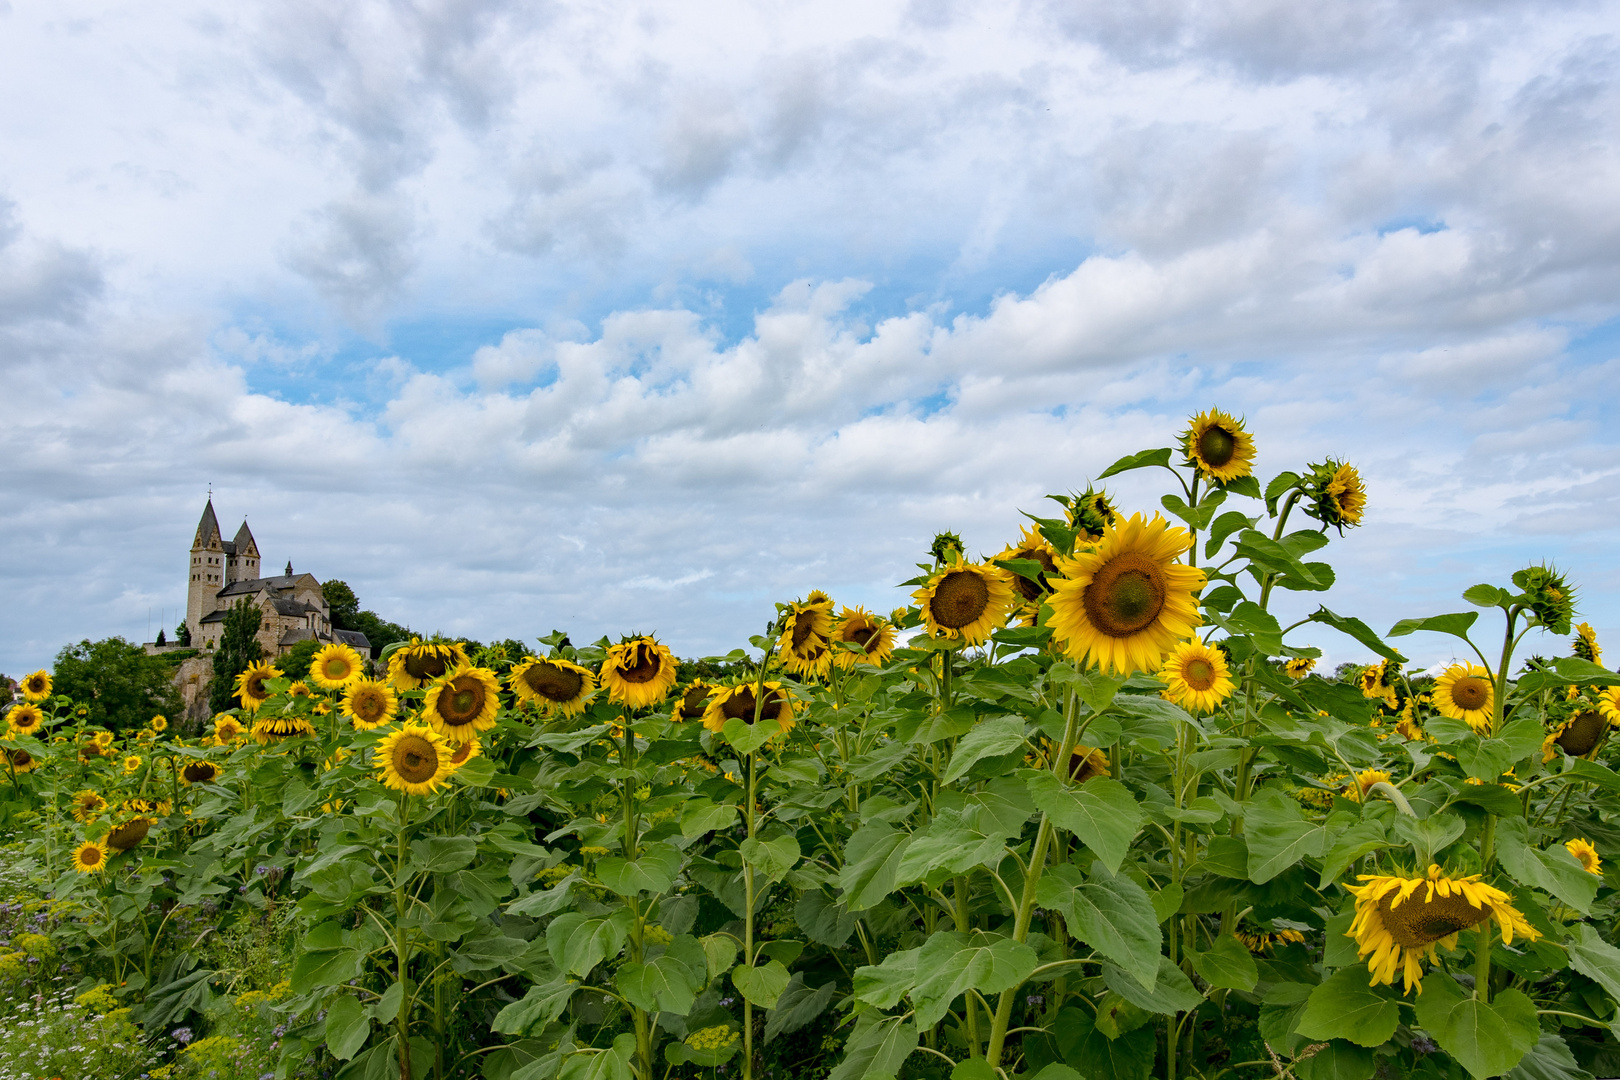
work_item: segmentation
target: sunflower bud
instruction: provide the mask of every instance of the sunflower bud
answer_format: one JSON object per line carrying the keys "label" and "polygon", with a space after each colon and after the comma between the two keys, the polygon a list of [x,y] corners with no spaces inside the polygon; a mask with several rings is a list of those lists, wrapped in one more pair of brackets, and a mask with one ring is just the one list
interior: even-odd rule
{"label": "sunflower bud", "polygon": [[1560,636],[1570,632],[1573,618],[1575,595],[1565,576],[1551,566],[1539,565],[1525,568],[1513,575],[1513,583],[1523,591],[1523,602],[1533,613],[1542,627]]}

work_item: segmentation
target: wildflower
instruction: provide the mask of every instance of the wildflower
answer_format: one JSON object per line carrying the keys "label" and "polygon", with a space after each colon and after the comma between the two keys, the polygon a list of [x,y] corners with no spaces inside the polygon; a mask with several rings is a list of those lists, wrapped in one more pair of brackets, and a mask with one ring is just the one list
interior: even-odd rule
{"label": "wildflower", "polygon": [[636,709],[661,702],[673,687],[676,679],[676,661],[670,649],[649,636],[631,636],[610,648],[601,667],[601,684],[607,688],[610,700]]}

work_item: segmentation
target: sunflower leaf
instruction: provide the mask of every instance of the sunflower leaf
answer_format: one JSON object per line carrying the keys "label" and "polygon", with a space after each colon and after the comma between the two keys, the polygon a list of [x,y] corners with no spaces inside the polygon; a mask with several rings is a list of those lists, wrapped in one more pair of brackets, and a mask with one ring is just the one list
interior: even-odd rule
{"label": "sunflower leaf", "polygon": [[1544,890],[1584,915],[1590,913],[1590,907],[1601,879],[1587,871],[1565,847],[1557,844],[1546,850],[1539,849],[1531,844],[1527,825],[1522,818],[1512,817],[1499,820],[1496,842],[1498,859],[1510,875],[1521,884]]}
{"label": "sunflower leaf", "polygon": [[1605,940],[1600,933],[1589,924],[1581,923],[1576,926],[1576,939],[1567,945],[1570,966],[1603,987],[1613,1001],[1620,1003],[1620,950]]}
{"label": "sunflower leaf", "polygon": [[[1060,1010],[1053,1028],[1058,1047],[1065,1061],[1083,1071],[1083,1075],[1090,1078],[1108,1077],[1112,1080],[1148,1080],[1153,1069],[1155,1033],[1153,1028],[1145,1027],[1111,1038],[1097,1029],[1094,1017],[1080,1008],[1066,1007]],[[1038,1075],[1046,1080],[1068,1080],[1074,1068],[1058,1074],[1062,1066],[1050,1065]]]}
{"label": "sunflower leaf", "polygon": [[1145,467],[1161,466],[1168,467],[1172,456],[1172,450],[1168,448],[1158,448],[1143,451],[1122,457],[1095,478],[1099,482],[1111,476],[1124,472]]}
{"label": "sunflower leaf", "polygon": [[1477,1080],[1509,1073],[1540,1039],[1540,1028],[1534,1003],[1515,989],[1503,990],[1488,1004],[1465,992],[1453,979],[1436,972],[1415,1003],[1417,1022]]}
{"label": "sunflower leaf", "polygon": [[1075,866],[1066,863],[1050,868],[1037,885],[1037,903],[1062,913],[1068,933],[1127,971],[1142,987],[1153,988],[1158,973],[1162,936],[1150,897],[1139,885],[1125,876],[1113,877],[1101,874],[1088,883]]}
{"label": "sunflower leaf", "polygon": [[859,911],[873,906],[894,890],[899,867],[911,836],[883,822],[869,822],[861,826],[850,838],[845,847],[846,864],[832,880],[843,889],[843,903],[848,911]]}
{"label": "sunflower leaf", "polygon": [[1067,830],[1094,852],[1110,874],[1116,873],[1143,821],[1143,810],[1124,785],[1108,777],[1097,777],[1078,785],[1071,785],[1049,772],[1032,772],[1025,780],[1034,803],[1056,825]]}
{"label": "sunflower leaf", "polygon": [[1295,1032],[1309,1039],[1323,1041],[1341,1037],[1364,1047],[1382,1046],[1394,1033],[1400,1021],[1398,1001],[1383,987],[1369,986],[1366,969],[1358,965],[1341,969],[1313,990],[1295,1026]]}
{"label": "sunflower leaf", "polygon": [[1245,992],[1253,991],[1258,982],[1258,969],[1248,949],[1231,934],[1217,937],[1208,951],[1193,954],[1192,959],[1195,970],[1211,987],[1233,989]]}
{"label": "sunflower leaf", "polygon": [[753,966],[740,964],[732,970],[731,976],[733,984],[745,999],[757,1006],[768,1009],[774,1008],[790,980],[790,976],[786,968],[780,961],[772,960],[763,965]]}
{"label": "sunflower leaf", "polygon": [[1037,966],[1038,957],[1034,949],[1024,943],[975,931],[971,933],[942,932],[933,934],[918,951],[917,964],[918,977],[910,993],[919,1025],[930,1028],[944,1018],[953,999],[971,988],[987,995],[997,994],[1019,986]]}
{"label": "sunflower leaf", "polygon": [[885,1016],[868,1023],[859,1020],[845,1045],[842,1060],[832,1071],[826,1080],[865,1080],[869,1077],[897,1076],[901,1066],[919,1044],[920,1036],[917,1026],[906,1018]]}
{"label": "sunflower leaf", "polygon": [[1407,662],[1406,657],[1386,644],[1368,625],[1358,618],[1340,616],[1325,607],[1319,607],[1317,611],[1308,616],[1309,620],[1329,626],[1342,632],[1386,658],[1391,659],[1403,664]]}
{"label": "sunflower leaf", "polygon": [[1235,511],[1227,511],[1215,519],[1209,530],[1209,535],[1205,547],[1206,558],[1212,558],[1229,536],[1242,530],[1252,528],[1258,519]]}
{"label": "sunflower leaf", "polygon": [[812,989],[804,983],[803,973],[794,973],[768,1018],[763,1039],[767,1045],[779,1034],[790,1033],[804,1027],[824,1011],[836,996],[837,982],[830,981],[818,989]]}
{"label": "sunflower leaf", "polygon": [[633,896],[639,892],[662,893],[669,890],[683,860],[682,853],[671,845],[660,843],[647,844],[634,861],[615,856],[604,857],[598,860],[596,867],[597,876],[607,888],[622,896]]}
{"label": "sunflower leaf", "polygon": [[1257,884],[1264,884],[1296,864],[1304,857],[1320,858],[1323,854],[1327,837],[1326,829],[1305,820],[1298,803],[1274,788],[1267,788],[1245,805],[1244,835],[1248,845],[1248,868],[1250,880]]}
{"label": "sunflower leaf", "polygon": [[1404,636],[1419,631],[1427,631],[1447,634],[1466,640],[1468,630],[1478,618],[1478,612],[1461,612],[1421,618],[1399,620],[1385,636],[1392,637]]}
{"label": "sunflower leaf", "polygon": [[1511,600],[1511,594],[1497,586],[1489,584],[1478,584],[1469,588],[1462,593],[1462,598],[1473,605],[1486,608],[1490,607],[1507,606]]}
{"label": "sunflower leaf", "polygon": [[964,774],[982,758],[1009,753],[1023,745],[1025,739],[1023,719],[1016,716],[1001,716],[982,722],[960,740],[952,754],[949,766],[942,779],[943,783],[950,784]]}

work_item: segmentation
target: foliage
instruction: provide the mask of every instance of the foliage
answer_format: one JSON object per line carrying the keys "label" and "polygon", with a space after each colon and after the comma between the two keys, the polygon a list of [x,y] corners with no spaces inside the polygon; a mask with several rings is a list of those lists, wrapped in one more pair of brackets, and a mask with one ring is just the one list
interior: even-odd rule
{"label": "foliage", "polygon": [[275,664],[289,679],[298,680],[304,679],[308,674],[314,655],[324,645],[319,640],[312,638],[297,643],[285,652],[275,657]]}
{"label": "foliage", "polygon": [[[735,652],[682,665],[683,683],[650,695],[675,660],[644,638],[576,646],[554,631],[530,654],[521,643],[408,642],[382,657],[399,715],[368,730],[343,718],[344,692],[266,681],[267,700],[200,740],[149,731],[105,739],[68,698],[47,701],[44,731],[0,740],[38,766],[6,775],[19,844],[0,863],[0,883],[25,882],[41,920],[0,949],[0,971],[51,962],[113,992],[167,1055],[168,1076],[336,1073],[344,1079],[478,1075],[494,1080],[696,1080],[700,1077],[932,1080],[1410,1076],[1580,1080],[1620,1066],[1620,950],[1615,947],[1620,788],[1607,716],[1620,716],[1620,676],[1562,644],[1573,590],[1552,570],[1466,590],[1470,610],[1402,620],[1385,635],[1324,605],[1285,627],[1272,610],[1278,592],[1327,593],[1336,575],[1321,553],[1362,516],[1360,477],[1337,460],[1261,481],[1230,466],[1235,438],[1210,437],[1206,421],[1178,465],[1170,448],[1143,450],[1108,470],[1167,469],[1175,483],[1161,504],[1188,528],[1152,533],[1180,553],[1175,579],[1119,546],[1144,533],[1089,487],[1002,554],[971,565],[956,547],[921,564],[914,604],[863,626],[910,636],[839,637],[849,616],[819,594],[787,605]],[[1170,580],[1197,580],[1198,638],[1106,671],[1089,660]],[[1396,645],[1412,634],[1444,634],[1480,663],[1418,681]],[[1017,582],[1021,600],[979,645],[967,643],[973,597]],[[1308,671],[1326,631],[1377,657],[1338,678]],[[139,819],[151,827],[100,870],[76,872],[70,859]],[[1529,636],[1549,659],[1519,661]]]}
{"label": "foliage", "polygon": [[322,583],[322,591],[328,605],[333,626],[339,629],[361,632],[365,635],[375,654],[395,643],[409,641],[413,635],[408,628],[382,618],[372,611],[360,609],[358,597],[346,583],[340,580],[333,580]]}
{"label": "foliage", "polygon": [[61,649],[53,665],[54,692],[72,699],[87,708],[89,721],[114,731],[144,725],[154,714],[173,715],[181,710],[179,693],[171,683],[173,668],[160,656],[148,656],[141,647],[117,636],[93,642],[87,639]]}
{"label": "foliage", "polygon": [[189,625],[185,621],[181,621],[175,629],[175,638],[177,644],[188,647],[192,644],[192,637]]}
{"label": "foliage", "polygon": [[212,678],[210,685],[210,708],[216,714],[230,708],[235,698],[235,678],[263,656],[263,649],[256,637],[262,622],[262,611],[246,597],[236,600],[226,614],[219,645],[214,655]]}

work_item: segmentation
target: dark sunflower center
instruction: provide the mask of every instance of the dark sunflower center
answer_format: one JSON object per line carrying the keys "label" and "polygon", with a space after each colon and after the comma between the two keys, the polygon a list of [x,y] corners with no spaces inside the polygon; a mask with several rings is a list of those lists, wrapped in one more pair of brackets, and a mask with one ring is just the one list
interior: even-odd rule
{"label": "dark sunflower center", "polygon": [[30,677],[27,681],[27,689],[29,693],[36,694],[43,693],[46,685],[44,679],[36,677]]}
{"label": "dark sunflower center", "polygon": [[791,650],[797,653],[802,652],[807,640],[811,638],[814,632],[814,622],[808,613],[799,613],[794,620],[790,645]]}
{"label": "dark sunflower center", "polygon": [[268,696],[264,687],[265,675],[256,675],[247,680],[246,684],[246,690],[249,695],[256,698],[263,698]]}
{"label": "dark sunflower center", "polygon": [[393,747],[393,763],[395,770],[402,778],[411,783],[423,783],[432,779],[438,770],[439,759],[437,750],[430,741],[419,735],[411,735],[403,738]]}
{"label": "dark sunflower center", "polygon": [[1224,466],[1230,462],[1235,454],[1237,443],[1232,433],[1218,426],[1211,426],[1203,432],[1198,441],[1199,456],[1210,465],[1217,468]]}
{"label": "dark sunflower center", "polygon": [[[721,706],[722,713],[728,719],[742,719],[749,724],[755,723],[756,700],[753,688],[744,688],[728,698]],[[761,717],[765,719],[776,719],[784,699],[782,692],[778,689],[771,689],[766,692],[763,709],[759,710]]]}
{"label": "dark sunflower center", "polygon": [[1452,688],[1451,695],[1454,702],[1459,708],[1470,711],[1484,708],[1489,700],[1490,694],[1490,683],[1484,678],[1477,676],[1467,676],[1456,681]]}
{"label": "dark sunflower center", "polygon": [[120,851],[127,851],[145,839],[151,829],[151,822],[143,818],[138,818],[112,829],[108,834],[107,841],[110,847]]}
{"label": "dark sunflower center", "polygon": [[930,603],[933,618],[936,623],[949,629],[958,630],[973,623],[983,615],[989,604],[989,590],[981,576],[970,571],[951,571],[941,580]]}
{"label": "dark sunflower center", "polygon": [[623,680],[630,683],[639,684],[650,682],[659,674],[661,662],[656,652],[645,646],[637,646],[632,655],[634,661],[632,665],[621,667],[619,674]]}
{"label": "dark sunflower center", "polygon": [[707,686],[694,686],[687,689],[681,699],[680,711],[683,718],[694,718],[702,715],[711,692]]}
{"label": "dark sunflower center", "polygon": [[213,779],[215,775],[215,767],[208,763],[193,763],[187,765],[183,771],[183,776],[186,781],[193,783],[207,782]]}
{"label": "dark sunflower center", "polygon": [[460,766],[471,757],[473,747],[472,743],[468,742],[461,745],[455,750],[450,759],[450,763],[455,766]]}
{"label": "dark sunflower center", "polygon": [[537,695],[554,702],[567,702],[577,697],[583,684],[582,676],[577,672],[545,661],[532,666],[524,672],[523,681],[528,688]]}
{"label": "dark sunflower center", "polygon": [[1437,894],[1426,902],[1427,886],[1420,886],[1418,890],[1397,907],[1390,909],[1397,894],[1393,892],[1380,899],[1379,908],[1385,925],[1396,943],[1408,948],[1423,947],[1478,924],[1490,917],[1490,911],[1475,906],[1459,895],[1441,897]]}
{"label": "dark sunflower center", "polygon": [[1166,582],[1163,570],[1154,560],[1138,552],[1126,552],[1112,558],[1094,573],[1092,581],[1083,592],[1083,606],[1092,624],[1101,632],[1114,637],[1127,637],[1142,630],[1154,622],[1165,604]]}
{"label": "dark sunflower center", "polygon": [[1100,757],[1095,750],[1078,746],[1071,756],[1069,771],[1072,779],[1078,783],[1083,783],[1104,773]]}
{"label": "dark sunflower center", "polygon": [[1211,664],[1206,659],[1198,658],[1187,664],[1184,673],[1184,679],[1192,689],[1199,691],[1207,691],[1213,687],[1215,680],[1215,673]]}
{"label": "dark sunflower center", "polygon": [[485,699],[485,690],[482,684],[468,676],[462,676],[454,680],[438,700],[437,711],[448,724],[459,725],[469,723],[482,712]]}
{"label": "dark sunflower center", "polygon": [[862,646],[869,652],[871,651],[868,644],[876,634],[876,629],[870,626],[862,626],[847,631],[847,639]]}
{"label": "dark sunflower center", "polygon": [[92,847],[85,850],[81,857],[83,864],[89,866],[94,866],[99,865],[102,859],[102,851],[98,848]]}
{"label": "dark sunflower center", "polygon": [[1595,711],[1588,710],[1580,713],[1567,725],[1555,741],[1559,747],[1571,756],[1581,757],[1591,752],[1597,745],[1605,729],[1606,723],[1603,717]]}
{"label": "dark sunflower center", "polygon": [[382,719],[386,712],[386,702],[382,695],[372,690],[368,690],[353,696],[350,706],[353,713],[356,717],[367,723],[374,723]]}
{"label": "dark sunflower center", "polygon": [[404,669],[413,679],[422,680],[436,679],[445,674],[447,667],[445,660],[439,656],[427,653],[409,653],[404,662]]}
{"label": "dark sunflower center", "polygon": [[31,765],[33,760],[30,754],[26,750],[18,749],[12,752],[11,759],[14,766],[18,768],[26,768]]}

